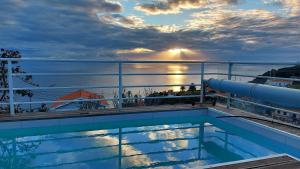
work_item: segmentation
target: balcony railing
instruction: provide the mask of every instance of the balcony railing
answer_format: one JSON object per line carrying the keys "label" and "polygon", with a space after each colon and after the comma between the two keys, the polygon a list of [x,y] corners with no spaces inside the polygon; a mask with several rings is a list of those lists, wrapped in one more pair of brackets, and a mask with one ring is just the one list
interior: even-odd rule
{"label": "balcony railing", "polygon": [[[171,76],[175,75],[186,76],[197,76],[200,80],[194,85],[200,87],[200,93],[196,95],[180,96],[170,96],[148,97],[146,96],[138,99],[160,99],[171,98],[175,99],[184,98],[198,98],[202,104],[204,100],[204,82],[206,76],[224,76],[229,80],[233,80],[233,77],[255,78],[272,79],[287,80],[295,82],[300,82],[300,79],[296,78],[290,78],[269,76],[253,75],[245,74],[241,72],[237,73],[233,73],[233,68],[237,66],[241,67],[249,65],[253,67],[260,66],[277,66],[281,67],[298,65],[300,63],[292,62],[219,62],[199,61],[195,60],[181,61],[116,61],[90,60],[76,60],[68,59],[70,60],[54,59],[29,59],[21,58],[23,59],[0,58],[1,62],[7,62],[7,72],[8,88],[1,88],[0,91],[8,91],[9,95],[9,102],[5,103],[0,103],[0,106],[9,105],[10,114],[15,115],[15,105],[38,104],[45,104],[67,102],[101,101],[104,100],[117,101],[118,109],[122,109],[122,102],[129,98],[122,98],[123,89],[132,88],[144,88],[149,87],[153,88],[183,86],[188,86],[191,84],[166,84],[126,85],[123,84],[123,78],[130,76]],[[117,89],[117,97],[95,99],[61,100],[52,100],[22,101],[15,101],[15,92],[19,90],[47,90],[47,91],[59,89]],[[48,72],[39,73],[35,72],[19,73],[13,73],[12,69],[14,61],[23,62],[60,62],[68,64],[77,63],[83,63],[88,66],[91,63],[112,64],[117,65],[117,73],[81,72],[62,72],[58,73]],[[67,86],[29,87],[24,86],[16,87],[15,84],[14,77],[27,76],[41,77],[49,76],[62,77],[74,76],[79,77],[96,76],[117,77],[118,81],[117,85],[114,84],[110,85],[78,85],[80,86],[72,85]],[[199,71],[195,73],[188,72],[184,73],[127,73],[123,72],[124,66],[130,64],[180,64],[187,65],[194,64],[199,65]],[[270,105],[266,105],[238,98],[233,98],[229,95],[224,98],[227,100],[227,108],[231,106],[233,100],[262,107],[296,114],[300,116],[300,113],[296,111]],[[228,69],[224,72],[206,72],[206,66],[212,64],[225,65]],[[219,97],[225,97],[220,95]]]}

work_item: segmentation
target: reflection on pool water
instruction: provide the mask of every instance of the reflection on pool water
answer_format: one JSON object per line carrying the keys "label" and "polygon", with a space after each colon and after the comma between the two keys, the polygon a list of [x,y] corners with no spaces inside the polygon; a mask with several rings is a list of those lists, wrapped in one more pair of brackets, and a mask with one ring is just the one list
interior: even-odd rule
{"label": "reflection on pool water", "polygon": [[158,119],[153,122],[140,120],[136,121],[127,121],[123,123],[109,124],[110,123],[94,124],[89,130],[82,130],[85,126],[69,126],[67,131],[64,127],[53,128],[17,130],[0,134],[1,138],[0,147],[0,168],[11,169],[40,168],[53,168],[57,169],[68,168],[77,169],[85,168],[89,169],[108,168],[184,168],[202,166],[206,165],[265,156],[274,154],[281,153],[280,147],[272,146],[268,148],[267,144],[270,145],[267,140],[261,139],[254,135],[249,134],[245,135],[243,131],[233,129],[223,124],[219,123],[214,124],[213,119],[199,115],[198,119],[194,117],[179,118]]}

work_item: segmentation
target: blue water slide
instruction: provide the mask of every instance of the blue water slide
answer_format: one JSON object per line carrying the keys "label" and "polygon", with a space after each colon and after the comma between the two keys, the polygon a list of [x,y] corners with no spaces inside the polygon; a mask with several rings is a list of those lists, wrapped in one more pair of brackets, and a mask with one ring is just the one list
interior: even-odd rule
{"label": "blue water slide", "polygon": [[207,79],[208,86],[216,90],[229,93],[236,94],[240,96],[245,96],[275,104],[287,107],[294,108],[300,108],[300,90],[288,88],[271,86],[267,85],[250,83],[244,82],[239,82],[228,80],[209,79],[208,81]]}

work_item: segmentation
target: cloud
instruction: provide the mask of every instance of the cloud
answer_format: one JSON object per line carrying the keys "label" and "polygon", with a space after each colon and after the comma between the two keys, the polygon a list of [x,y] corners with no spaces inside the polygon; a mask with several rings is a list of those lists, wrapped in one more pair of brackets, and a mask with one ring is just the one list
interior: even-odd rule
{"label": "cloud", "polygon": [[168,14],[175,14],[179,13],[183,10],[187,9],[204,8],[223,5],[234,4],[238,3],[239,0],[167,0],[165,1],[156,1],[156,3],[148,3],[137,5],[135,8],[136,10],[144,12],[149,15]]}
{"label": "cloud", "polygon": [[[187,130],[169,130],[154,132],[149,132],[148,137],[151,140],[156,140],[161,139],[166,140],[170,139],[183,138],[187,138],[193,136],[196,130],[197,129],[189,129],[189,131]],[[187,148],[189,144],[189,140],[178,140],[176,141],[165,142],[164,145],[164,150],[170,150],[175,149],[173,148],[180,149]],[[165,125],[164,124],[164,128],[168,128],[171,126]]]}
{"label": "cloud", "polygon": [[180,28],[174,24],[172,25],[160,25],[146,24],[142,18],[135,15],[123,16],[119,14],[99,14],[97,15],[100,21],[105,24],[109,24],[111,25],[118,26],[131,29],[150,29],[157,30],[164,33],[170,33],[178,31]]}
{"label": "cloud", "polygon": [[[130,156],[130,155],[140,154],[144,153],[142,151],[138,149],[131,145],[125,145],[122,146],[122,151],[123,155],[127,155],[131,158],[123,158],[122,161],[122,165],[125,166],[129,165],[130,166],[147,166],[154,162],[147,155],[139,156]],[[96,137],[94,138],[97,144],[102,145],[117,145],[119,144],[119,140],[118,137],[106,136],[102,136],[104,137]],[[102,134],[106,132],[108,132],[104,130],[97,130],[93,131],[89,131],[85,133],[89,135],[92,134]],[[115,147],[110,148],[108,152],[111,152],[117,156],[119,151],[117,146]],[[128,140],[124,139],[122,141],[123,143],[128,143]]]}
{"label": "cloud", "polygon": [[119,14],[107,14],[101,15],[103,14],[99,14],[97,15],[100,21],[104,23],[109,24],[115,25],[127,28],[143,28],[145,27],[144,20],[138,16],[132,15],[126,17]]}
{"label": "cloud", "polygon": [[161,31],[159,32],[168,33],[173,33],[177,32],[182,29],[181,27],[174,24],[170,25],[153,25],[148,27],[151,28]]}
{"label": "cloud", "polygon": [[143,53],[142,54],[155,52],[154,50],[143,48],[136,48],[132,49],[127,49],[121,50],[121,49],[119,50],[115,50],[115,53],[120,54],[139,54]]}
{"label": "cloud", "polygon": [[166,3],[160,2],[161,3],[151,4],[147,4],[139,5],[135,7],[136,10],[144,12],[149,15],[167,14],[175,14],[180,13],[180,9],[178,8],[173,8]]}
{"label": "cloud", "polygon": [[282,0],[263,0],[263,3],[269,5],[282,5]]}
{"label": "cloud", "polygon": [[[60,5],[58,0],[54,1],[47,0],[43,1],[28,0],[24,1],[16,0],[12,0],[4,3],[0,6],[0,38],[1,36],[0,46],[4,48],[9,48],[20,49],[24,57],[42,57],[83,59],[87,58],[91,59],[95,58],[100,59],[119,59],[121,54],[115,52],[119,50],[125,52],[139,48],[153,50],[153,53],[148,53],[137,59],[152,59],[152,56],[160,56],[159,53],[175,47],[189,49],[202,54],[193,56],[184,55],[182,59],[234,60],[256,60],[257,58],[267,60],[281,59],[284,57],[295,60],[299,59],[300,45],[300,16],[289,15],[283,16],[275,12],[261,9],[251,9],[253,10],[222,8],[207,8],[199,10],[189,17],[184,18],[189,20],[181,25],[172,24],[168,25],[155,25],[148,23],[148,17],[161,17],[159,16],[146,16],[117,14],[113,11],[120,11],[118,8],[109,12],[108,8],[104,8],[102,3],[101,8],[95,5],[95,0],[84,1],[84,6],[76,8],[82,1],[76,0],[73,5],[67,3],[72,1],[62,1]],[[90,9],[96,7],[96,12],[103,11],[94,15]],[[134,55],[128,55],[127,59],[135,59]],[[297,1],[289,1],[289,6],[294,2],[297,8]],[[159,59],[162,57],[153,57],[153,59]],[[109,3],[112,1],[100,1]],[[118,4],[116,1],[112,4]]]}
{"label": "cloud", "polygon": [[[92,9],[98,9],[97,12],[101,11],[102,12],[108,11],[108,9],[115,9],[109,12],[119,11],[120,8],[109,8],[109,4],[113,4],[110,6],[118,6],[117,4],[109,1],[99,1],[97,2],[92,0],[86,1],[82,0],[70,1],[42,1],[36,2],[32,0],[24,1],[20,4],[18,0],[13,0],[8,3],[0,7],[0,20],[4,20],[6,24],[2,24],[0,25],[2,41],[0,43],[1,46],[7,48],[16,48],[21,50],[25,57],[50,57],[54,58],[59,57],[71,57],[75,58],[94,57],[110,57],[116,56],[110,48],[114,48],[111,44],[113,43],[122,46],[121,44],[127,42],[112,42],[116,41],[107,37],[110,36],[107,32],[110,30],[116,30],[100,24],[96,15],[91,15],[91,11],[95,11]],[[9,15],[6,13],[12,13]]]}
{"label": "cloud", "polygon": [[293,17],[298,16],[300,15],[300,1],[298,0],[264,0],[263,2],[268,5],[271,5],[284,7],[283,11],[288,15]]}
{"label": "cloud", "polygon": [[93,14],[100,13],[105,13],[122,12],[123,7],[122,6],[119,2],[115,1],[103,0],[62,0],[64,1],[58,0],[52,0],[50,1],[46,1],[48,4],[54,7],[59,8],[66,9],[70,9],[82,12],[85,12]]}
{"label": "cloud", "polygon": [[281,0],[281,2],[283,5],[284,7],[285,5],[287,12],[288,10],[289,15],[294,17],[296,16],[300,16],[300,1],[298,0]]}
{"label": "cloud", "polygon": [[187,28],[190,29],[197,29],[208,30],[215,29],[228,28],[238,26],[236,22],[231,22],[233,23],[229,25],[224,23],[223,21],[231,19],[248,20],[262,21],[263,20],[270,20],[270,21],[275,18],[275,15],[271,12],[264,10],[236,10],[236,11],[225,9],[220,9],[218,10],[213,12],[209,11],[204,11],[192,14],[193,19],[189,20]]}

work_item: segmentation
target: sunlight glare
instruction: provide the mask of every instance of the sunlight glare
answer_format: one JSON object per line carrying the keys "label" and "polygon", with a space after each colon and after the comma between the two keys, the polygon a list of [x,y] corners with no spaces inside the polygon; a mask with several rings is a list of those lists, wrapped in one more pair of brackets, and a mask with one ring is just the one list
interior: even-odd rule
{"label": "sunlight glare", "polygon": [[[171,64],[167,66],[168,70],[168,73],[178,73],[179,75],[172,75],[168,76],[168,82],[171,84],[183,84],[186,80],[187,77],[183,75],[180,75],[181,73],[185,73],[188,69],[188,67],[183,65]],[[171,89],[173,89],[173,91],[180,91],[180,86],[175,86]]]}
{"label": "sunlight glare", "polygon": [[190,52],[190,50],[189,49],[181,48],[172,48],[174,49],[169,49],[168,52],[169,53],[173,55],[178,55],[184,52]]}

